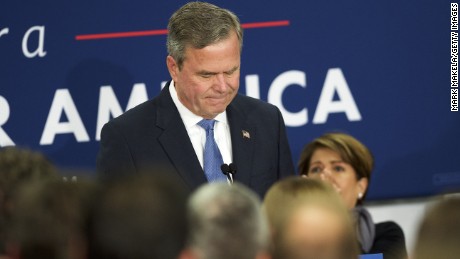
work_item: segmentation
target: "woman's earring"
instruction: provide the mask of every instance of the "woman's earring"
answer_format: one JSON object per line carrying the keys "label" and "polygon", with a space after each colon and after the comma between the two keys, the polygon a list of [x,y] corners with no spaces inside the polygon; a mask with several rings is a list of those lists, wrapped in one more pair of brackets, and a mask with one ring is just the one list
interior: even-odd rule
{"label": "woman's earring", "polygon": [[358,199],[362,199],[363,198],[363,194],[361,193],[358,194]]}

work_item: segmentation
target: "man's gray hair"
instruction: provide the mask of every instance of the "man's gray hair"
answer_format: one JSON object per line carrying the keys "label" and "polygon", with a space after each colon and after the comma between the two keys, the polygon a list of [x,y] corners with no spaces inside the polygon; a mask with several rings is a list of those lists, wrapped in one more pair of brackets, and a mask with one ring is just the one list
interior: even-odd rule
{"label": "man's gray hair", "polygon": [[269,236],[268,225],[265,215],[262,210],[260,200],[256,194],[243,185],[235,183],[231,186],[225,183],[212,183],[203,186],[194,193],[189,201],[188,208],[190,231],[188,246],[197,253],[200,259],[211,259],[215,258],[224,259],[254,259],[259,252],[264,252],[268,251]]}
{"label": "man's gray hair", "polygon": [[201,49],[205,47],[219,42],[228,38],[233,30],[236,33],[240,43],[240,49],[241,51],[243,40],[243,32],[238,17],[230,11],[208,3],[202,2],[190,2],[183,6],[173,14],[169,20],[168,27],[167,46],[168,54],[174,58],[181,70],[185,57],[185,49],[189,46],[194,48]]}

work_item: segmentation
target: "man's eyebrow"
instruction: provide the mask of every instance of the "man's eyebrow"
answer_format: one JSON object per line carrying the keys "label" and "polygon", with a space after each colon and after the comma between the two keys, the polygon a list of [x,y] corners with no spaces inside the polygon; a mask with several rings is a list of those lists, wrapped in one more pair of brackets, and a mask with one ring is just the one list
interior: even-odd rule
{"label": "man's eyebrow", "polygon": [[213,72],[212,72],[204,70],[201,70],[197,72],[197,74],[202,75],[214,75],[219,73]]}
{"label": "man's eyebrow", "polygon": [[224,72],[227,73],[232,73],[239,69],[239,66],[237,66],[233,67],[231,70]]}
{"label": "man's eyebrow", "polygon": [[[217,72],[213,72],[205,70],[201,70],[197,72],[197,74],[202,75],[215,75],[220,73]],[[239,69],[239,66],[237,66],[233,67],[233,68],[229,70],[224,72],[225,73],[230,74],[234,72]]]}
{"label": "man's eyebrow", "polygon": [[234,66],[233,68],[229,70],[224,72],[224,74],[228,74],[228,75],[232,74],[237,70],[239,69],[239,66]]}

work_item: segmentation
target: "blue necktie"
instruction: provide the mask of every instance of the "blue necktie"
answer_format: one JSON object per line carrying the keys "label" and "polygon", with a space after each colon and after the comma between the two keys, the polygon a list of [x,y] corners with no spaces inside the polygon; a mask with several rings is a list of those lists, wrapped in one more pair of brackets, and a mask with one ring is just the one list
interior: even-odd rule
{"label": "blue necktie", "polygon": [[223,164],[223,160],[217,144],[214,138],[214,128],[215,120],[208,120],[204,119],[197,123],[201,127],[206,130],[206,141],[204,151],[204,171],[208,182],[216,182],[227,181],[226,177],[221,171],[221,165]]}

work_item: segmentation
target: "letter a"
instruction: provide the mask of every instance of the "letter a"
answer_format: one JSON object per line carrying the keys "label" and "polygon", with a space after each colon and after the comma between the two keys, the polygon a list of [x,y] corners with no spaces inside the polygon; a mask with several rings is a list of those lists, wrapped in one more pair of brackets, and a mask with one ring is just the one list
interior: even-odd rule
{"label": "letter a", "polygon": [[[22,41],[22,50],[24,55],[28,58],[33,58],[37,56],[42,57],[46,56],[46,52],[44,49],[45,28],[45,27],[46,26],[34,26],[29,29],[25,34]],[[31,52],[28,47],[29,39],[30,35],[35,31],[38,33],[38,42],[37,46],[35,50]]]}
{"label": "letter a", "polygon": [[[50,110],[45,126],[40,142],[41,145],[48,145],[53,144],[55,136],[58,134],[62,134],[73,133],[76,138],[77,142],[85,142],[89,141],[89,136],[84,126],[74,103],[68,89],[58,89],[55,94]],[[60,122],[60,119],[63,112],[65,114],[68,120],[67,122]]]}
{"label": "letter a", "polygon": [[[103,125],[109,121],[111,117],[116,117],[122,114],[123,111],[113,90],[111,86],[103,86],[100,88],[99,101],[98,113],[97,122],[97,127],[95,139],[98,141],[100,140],[100,135]],[[148,98],[145,84],[139,83],[133,86],[129,100],[126,109],[126,111],[148,100]]]}

